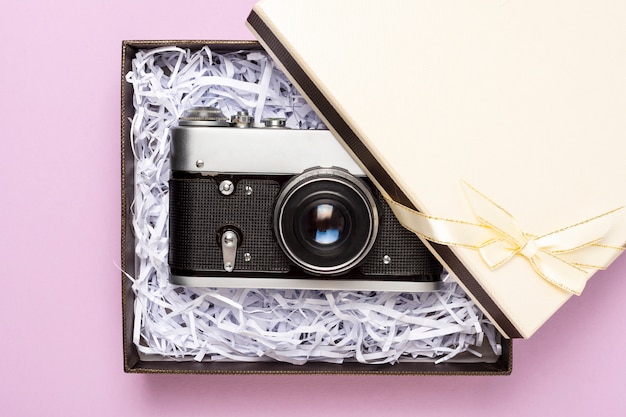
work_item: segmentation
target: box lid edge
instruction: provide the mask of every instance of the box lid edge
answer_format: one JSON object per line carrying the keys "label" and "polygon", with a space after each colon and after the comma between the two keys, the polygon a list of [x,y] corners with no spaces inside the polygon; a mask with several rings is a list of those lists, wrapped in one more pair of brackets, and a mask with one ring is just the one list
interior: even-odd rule
{"label": "box lid edge", "polygon": [[[316,110],[336,136],[351,153],[355,155],[374,181],[397,202],[410,208],[417,209],[401,188],[364,144],[357,134],[344,119],[339,110],[327,97],[321,90],[315,80],[308,74],[299,61],[296,53],[292,51],[287,41],[282,39],[277,29],[272,27],[270,19],[262,13],[257,4],[253,9],[247,19],[247,25],[257,39],[307,99],[310,105]],[[493,320],[506,337],[513,338],[526,338],[531,335],[524,334],[518,329],[485,290],[447,246],[430,242],[429,246],[436,252],[436,256],[442,260],[454,273],[467,291],[469,296],[473,298]]]}

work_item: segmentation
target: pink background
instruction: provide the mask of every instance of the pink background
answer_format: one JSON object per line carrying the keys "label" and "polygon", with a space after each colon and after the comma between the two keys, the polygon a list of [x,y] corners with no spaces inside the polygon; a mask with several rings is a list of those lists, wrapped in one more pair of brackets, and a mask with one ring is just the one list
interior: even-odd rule
{"label": "pink background", "polygon": [[57,415],[61,416],[236,415],[426,415],[430,416],[465,415],[626,415],[626,381],[624,299],[626,292],[626,255],[607,270],[596,275],[581,298],[574,298],[530,339],[514,343],[514,368],[511,377],[425,377],[129,375],[123,374],[120,287],[120,188],[119,125],[121,40],[126,39],[252,39],[244,23],[254,0],[222,1],[58,1],[4,2],[0,18],[0,38],[5,45],[0,54],[0,112],[2,145],[0,175],[3,183],[0,226],[0,355],[1,365],[0,414],[6,416]]}

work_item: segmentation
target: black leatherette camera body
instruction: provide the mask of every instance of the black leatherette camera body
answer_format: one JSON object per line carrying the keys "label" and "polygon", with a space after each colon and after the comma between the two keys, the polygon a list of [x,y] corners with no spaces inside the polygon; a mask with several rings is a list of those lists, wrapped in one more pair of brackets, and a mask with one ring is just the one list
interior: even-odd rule
{"label": "black leatherette camera body", "polygon": [[[219,287],[255,287],[417,291],[431,290],[438,287],[442,267],[418,238],[400,225],[382,196],[370,182],[357,164],[328,131],[275,128],[232,128],[223,121],[217,124],[185,123],[181,120],[181,125],[172,130],[171,154],[172,170],[169,192],[169,249],[170,281],[181,285]],[[334,210],[332,221],[328,212]]]}

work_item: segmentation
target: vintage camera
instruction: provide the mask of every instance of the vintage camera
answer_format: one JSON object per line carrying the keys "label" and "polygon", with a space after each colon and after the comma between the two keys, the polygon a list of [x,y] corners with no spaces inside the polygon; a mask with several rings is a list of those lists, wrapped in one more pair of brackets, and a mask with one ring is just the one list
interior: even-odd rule
{"label": "vintage camera", "polygon": [[267,119],[263,128],[252,127],[252,117],[242,111],[228,121],[219,110],[208,107],[197,107],[185,112],[171,132],[171,174],[169,203],[170,233],[169,254],[170,282],[179,285],[209,287],[330,289],[405,291],[429,291],[439,287],[442,267],[417,237],[399,224],[387,204],[356,163],[327,130],[287,130],[282,119]]}

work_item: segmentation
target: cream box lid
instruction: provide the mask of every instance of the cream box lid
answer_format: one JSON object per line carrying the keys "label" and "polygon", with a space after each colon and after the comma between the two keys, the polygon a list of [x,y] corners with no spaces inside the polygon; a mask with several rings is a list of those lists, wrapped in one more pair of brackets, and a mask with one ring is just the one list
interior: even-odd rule
{"label": "cream box lid", "polygon": [[573,294],[580,294],[588,278],[620,256],[626,239],[626,102],[626,1],[540,0],[409,1],[261,0],[248,17],[248,26],[308,99],[335,134],[389,199],[402,223],[415,230],[507,337],[529,337]]}

